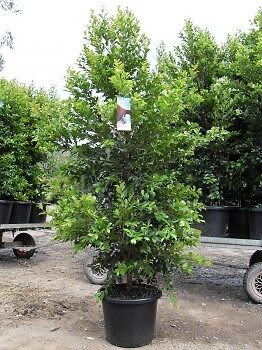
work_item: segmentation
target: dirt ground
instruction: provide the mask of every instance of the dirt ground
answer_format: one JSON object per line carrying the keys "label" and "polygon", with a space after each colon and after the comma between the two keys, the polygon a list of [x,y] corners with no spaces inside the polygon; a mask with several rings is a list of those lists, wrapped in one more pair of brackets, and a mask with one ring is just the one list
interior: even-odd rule
{"label": "dirt ground", "polygon": [[[93,296],[98,287],[88,283],[82,271],[83,253],[74,256],[70,244],[50,243],[51,234],[46,230],[32,233],[40,247],[30,260],[17,260],[11,251],[0,250],[0,350],[55,350],[118,349],[105,341],[101,306],[94,300]],[[149,350],[162,349],[211,350],[262,349],[262,305],[251,304],[242,288],[242,281],[252,250],[225,248],[209,245],[202,245],[199,250],[214,261],[213,267],[196,269],[193,276],[187,277],[175,272],[177,303],[176,307],[172,307],[165,296],[159,301],[155,341],[144,348]],[[6,233],[5,240],[11,239],[11,235]]]}

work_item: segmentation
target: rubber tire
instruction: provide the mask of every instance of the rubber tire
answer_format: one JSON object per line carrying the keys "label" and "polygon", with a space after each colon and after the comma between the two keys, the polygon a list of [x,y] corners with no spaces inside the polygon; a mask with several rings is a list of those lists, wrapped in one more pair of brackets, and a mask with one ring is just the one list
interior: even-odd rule
{"label": "rubber tire", "polygon": [[[26,246],[35,246],[36,244],[34,238],[29,234],[25,232],[23,232],[19,234],[14,238],[13,242],[22,241],[23,245]],[[13,249],[13,251],[16,257],[19,258],[23,258],[27,259],[31,258],[34,254],[36,249],[32,249],[27,251],[22,252],[18,249]]]}
{"label": "rubber tire", "polygon": [[259,262],[262,262],[262,250],[256,250],[258,251],[254,252],[250,259],[249,265],[250,267],[255,264]]}
{"label": "rubber tire", "polygon": [[85,258],[83,262],[83,271],[88,280],[93,284],[100,285],[102,285],[106,283],[107,277],[107,273],[106,271],[104,275],[100,275],[96,274],[96,272],[92,270],[91,264],[93,263],[94,257],[95,259],[98,255],[100,253],[96,250],[92,248],[87,251]]}
{"label": "rubber tire", "polygon": [[259,292],[254,290],[253,285],[252,287],[255,278],[260,274],[262,275],[262,262],[260,262],[253,265],[247,270],[245,275],[244,278],[244,287],[247,294],[254,303],[262,303],[262,293]]}

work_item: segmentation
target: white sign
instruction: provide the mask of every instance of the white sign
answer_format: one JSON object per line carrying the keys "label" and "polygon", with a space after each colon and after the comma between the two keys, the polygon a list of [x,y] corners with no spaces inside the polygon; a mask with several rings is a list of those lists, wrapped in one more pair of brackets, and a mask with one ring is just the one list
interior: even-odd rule
{"label": "white sign", "polygon": [[131,131],[131,115],[130,98],[118,96],[117,99],[117,130],[120,131]]}

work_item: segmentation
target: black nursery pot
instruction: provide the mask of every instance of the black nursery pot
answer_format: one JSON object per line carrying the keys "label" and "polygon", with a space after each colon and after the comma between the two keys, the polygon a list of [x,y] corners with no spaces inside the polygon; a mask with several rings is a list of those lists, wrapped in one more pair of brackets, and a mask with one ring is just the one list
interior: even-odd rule
{"label": "black nursery pot", "polygon": [[158,299],[163,295],[159,289],[158,292],[153,296],[147,298],[135,299],[126,299],[107,297],[102,301],[104,315],[106,338],[107,341],[116,346],[127,348],[131,348],[140,347],[150,343],[154,337],[155,324]]}
{"label": "black nursery pot", "polygon": [[29,223],[44,223],[46,220],[47,214],[45,213],[46,209],[46,203],[42,203],[43,209],[39,208],[38,204],[41,204],[39,203],[32,203],[30,216]]}
{"label": "black nursery pot", "polygon": [[4,200],[0,200],[0,224],[8,224],[9,222],[13,202]]}
{"label": "black nursery pot", "polygon": [[228,207],[208,206],[207,206],[205,211],[201,214],[203,214],[203,218],[205,221],[201,228],[202,234],[203,236],[214,237],[225,237],[228,223],[229,214]]}
{"label": "black nursery pot", "polygon": [[11,224],[24,224],[29,223],[31,208],[32,203],[29,202],[15,201],[13,204],[11,212],[11,214],[9,222]]}
{"label": "black nursery pot", "polygon": [[248,211],[249,221],[250,239],[258,239],[258,240],[262,239],[262,208],[249,208]]}
{"label": "black nursery pot", "polygon": [[248,239],[249,237],[249,227],[248,212],[246,208],[233,207],[229,207],[228,211],[229,211],[228,233],[228,237],[233,238]]}

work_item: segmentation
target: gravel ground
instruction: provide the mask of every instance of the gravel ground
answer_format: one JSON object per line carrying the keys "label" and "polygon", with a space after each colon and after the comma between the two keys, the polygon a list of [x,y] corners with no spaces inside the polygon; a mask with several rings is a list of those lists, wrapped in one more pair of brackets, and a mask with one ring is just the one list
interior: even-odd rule
{"label": "gravel ground", "polygon": [[[117,349],[104,340],[103,317],[100,304],[95,301],[93,296],[98,287],[88,283],[82,271],[84,252],[73,256],[71,245],[51,242],[51,231],[46,231],[31,232],[39,246],[35,255],[29,260],[17,260],[10,250],[0,250],[0,350],[54,350]],[[155,341],[144,348],[150,350],[158,349],[169,350],[175,348],[179,350],[220,350],[262,349],[262,305],[251,304],[242,288],[242,280],[253,250],[228,248],[211,245],[202,245],[198,250],[213,261],[213,267],[195,269],[193,276],[187,277],[178,273],[173,273],[176,283],[177,305],[172,307],[165,296],[159,301]],[[11,233],[4,236],[6,241],[11,240]]]}

